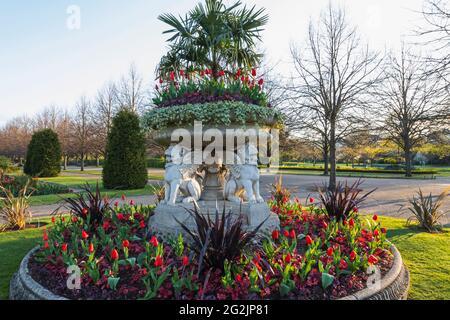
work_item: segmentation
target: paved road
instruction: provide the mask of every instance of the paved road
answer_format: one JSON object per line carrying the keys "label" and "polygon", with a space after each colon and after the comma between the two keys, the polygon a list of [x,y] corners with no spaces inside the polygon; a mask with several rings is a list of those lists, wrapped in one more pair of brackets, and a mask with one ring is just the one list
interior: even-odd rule
{"label": "paved road", "polygon": [[[382,215],[408,218],[410,215],[406,209],[399,212],[400,207],[407,205],[408,198],[412,197],[420,187],[426,194],[432,193],[435,197],[445,189],[450,187],[450,178],[438,178],[434,180],[379,179],[366,178],[362,186],[363,192],[367,192],[373,189],[378,189],[361,205],[361,211],[370,214],[376,213]],[[314,191],[315,187],[323,185],[327,182],[327,177],[299,175],[283,175],[283,181],[285,186],[293,191],[293,195],[298,197],[303,201],[310,196],[317,198],[317,194]],[[270,196],[270,184],[274,183],[277,177],[272,174],[268,174],[262,173],[261,182],[261,194],[268,200]],[[35,216],[46,216],[58,206],[53,205],[47,206],[32,207],[32,211]],[[151,204],[155,201],[155,196],[136,196],[132,198],[136,203]],[[450,197],[442,208],[448,212],[450,211]],[[339,178],[338,181],[343,181],[348,180],[351,184],[358,179],[355,178]],[[450,213],[443,221],[444,224],[450,224]]]}

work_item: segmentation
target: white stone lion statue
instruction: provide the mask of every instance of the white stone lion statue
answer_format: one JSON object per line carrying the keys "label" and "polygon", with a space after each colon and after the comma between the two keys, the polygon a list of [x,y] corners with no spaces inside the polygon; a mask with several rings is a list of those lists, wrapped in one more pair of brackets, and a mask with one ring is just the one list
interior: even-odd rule
{"label": "white stone lion statue", "polygon": [[224,199],[237,203],[241,203],[243,201],[247,201],[252,204],[257,203],[263,203],[264,201],[260,194],[260,181],[259,183],[260,176],[258,166],[258,150],[253,144],[245,144],[237,150],[237,155],[235,155],[235,164],[227,166],[228,171],[226,181],[224,188]]}
{"label": "white stone lion statue", "polygon": [[178,202],[189,203],[198,201],[200,199],[202,191],[202,182],[203,176],[199,169],[200,166],[192,165],[190,161],[186,161],[191,158],[191,151],[183,146],[175,145],[166,150],[166,161],[164,182],[165,190],[165,199],[160,203],[174,206]]}

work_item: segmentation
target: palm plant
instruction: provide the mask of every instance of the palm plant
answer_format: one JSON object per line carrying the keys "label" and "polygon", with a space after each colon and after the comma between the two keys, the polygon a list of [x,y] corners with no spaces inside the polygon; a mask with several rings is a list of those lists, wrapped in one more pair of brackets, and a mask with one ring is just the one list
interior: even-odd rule
{"label": "palm plant", "polygon": [[200,3],[184,17],[177,17],[169,13],[158,16],[159,20],[169,25],[171,29],[165,31],[164,34],[170,34],[169,43],[169,52],[162,58],[158,67],[158,73],[163,74],[184,68],[195,71],[199,68],[207,68],[211,70],[215,79],[218,75],[219,70],[227,70],[226,66],[234,68],[249,68],[259,63],[262,57],[256,50],[256,42],[261,40],[260,33],[268,21],[268,15],[264,14],[265,9],[248,8],[239,1],[228,7],[220,0],[206,0],[204,4]]}
{"label": "palm plant", "polygon": [[319,190],[319,197],[322,204],[326,210],[327,215],[339,221],[346,219],[352,214],[357,211],[358,207],[369,195],[373,193],[376,189],[372,190],[361,196],[360,195],[361,191],[360,187],[363,183],[360,179],[349,186],[347,180],[344,185],[339,181],[336,187],[331,189],[326,186]]}
{"label": "palm plant", "polygon": [[109,200],[101,194],[98,182],[94,192],[88,182],[86,185],[82,187],[82,192],[78,193],[75,198],[63,198],[63,203],[61,207],[57,209],[54,213],[58,212],[60,208],[64,208],[70,212],[73,215],[86,220],[89,224],[91,230],[95,230],[96,226],[101,224],[106,213],[111,209]]}
{"label": "palm plant", "polygon": [[409,211],[413,213],[413,216],[408,219],[408,225],[412,223],[412,221],[417,221],[421,227],[432,233],[439,231],[442,227],[440,221],[446,214],[441,208],[448,193],[450,189],[445,190],[438,196],[436,200],[433,200],[433,197],[431,193],[426,197],[420,188],[416,196],[409,200],[411,207],[408,207]]}
{"label": "palm plant", "polygon": [[33,192],[29,190],[29,180],[24,186],[18,193],[16,197],[12,191],[0,185],[0,192],[3,196],[0,200],[1,200],[0,207],[0,220],[6,221],[6,223],[0,226],[0,231],[11,230],[22,230],[26,228],[27,218],[31,219],[32,216],[29,210],[29,199]]}
{"label": "palm plant", "polygon": [[223,270],[226,261],[233,261],[241,256],[243,251],[257,235],[258,232],[267,219],[264,221],[252,231],[244,231],[243,216],[241,215],[235,220],[232,216],[232,211],[226,212],[225,204],[221,216],[218,208],[216,208],[214,221],[213,222],[208,214],[207,218],[200,213],[198,207],[194,205],[194,209],[188,211],[195,220],[197,232],[193,231],[183,223],[177,221],[183,229],[192,239],[191,249],[196,253],[199,258],[199,274],[204,263],[208,268]]}

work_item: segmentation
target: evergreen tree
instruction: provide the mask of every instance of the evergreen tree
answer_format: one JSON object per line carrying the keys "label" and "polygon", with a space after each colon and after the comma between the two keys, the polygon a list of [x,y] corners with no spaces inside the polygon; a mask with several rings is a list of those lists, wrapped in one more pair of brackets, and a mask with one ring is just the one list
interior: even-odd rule
{"label": "evergreen tree", "polygon": [[139,122],[139,118],[134,112],[127,110],[121,110],[113,120],[112,128],[108,136],[105,161],[103,172],[103,180],[104,186],[108,189],[137,189],[144,188],[147,183],[148,178],[146,160],[146,154],[145,137]]}
{"label": "evergreen tree", "polygon": [[52,129],[45,129],[35,133],[32,138],[28,146],[25,166],[24,169],[25,174],[35,177],[56,177],[61,171],[61,146],[57,135]]}

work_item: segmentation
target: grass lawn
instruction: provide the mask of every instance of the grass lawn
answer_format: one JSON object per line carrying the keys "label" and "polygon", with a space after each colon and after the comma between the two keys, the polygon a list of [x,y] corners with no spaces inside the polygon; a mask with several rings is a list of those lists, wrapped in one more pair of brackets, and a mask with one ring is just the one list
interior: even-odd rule
{"label": "grass lawn", "polygon": [[[129,197],[132,196],[147,195],[151,194],[153,190],[151,186],[147,186],[143,189],[131,190],[108,190],[104,188],[102,183],[101,176],[97,177],[69,176],[58,176],[60,177],[48,178],[43,178],[42,181],[57,183],[66,186],[71,189],[78,189],[86,183],[88,183],[93,187],[95,187],[98,181],[100,189],[102,193],[111,197],[115,196],[119,197],[123,194]],[[32,196],[29,203],[33,206],[38,205],[47,205],[56,203],[61,200],[61,197],[73,197],[76,195],[68,193],[70,194],[50,195],[36,196]],[[161,176],[154,175],[149,177],[150,180],[162,180]]]}
{"label": "grass lawn", "polygon": [[[409,298],[418,300],[427,299],[450,299],[450,230],[448,227],[443,234],[430,234],[421,232],[415,228],[410,228],[405,226],[405,220],[385,217],[380,217],[381,224],[389,229],[388,236],[391,240],[399,249],[403,257],[404,261],[410,272],[412,283]],[[11,277],[18,267],[22,258],[27,252],[33,248],[40,239],[42,234],[42,228],[16,232],[4,233],[0,234],[0,299],[8,299],[9,282]],[[48,219],[44,219],[40,221],[48,221]]]}
{"label": "grass lawn", "polygon": [[380,219],[381,223],[389,229],[388,233],[388,237],[397,247],[401,253],[405,264],[410,271],[411,281],[411,289],[409,295],[409,299],[422,300],[450,300],[450,228],[446,228],[444,233],[440,234],[431,234],[419,231],[416,227],[409,228],[405,226],[405,220],[382,217]]}

